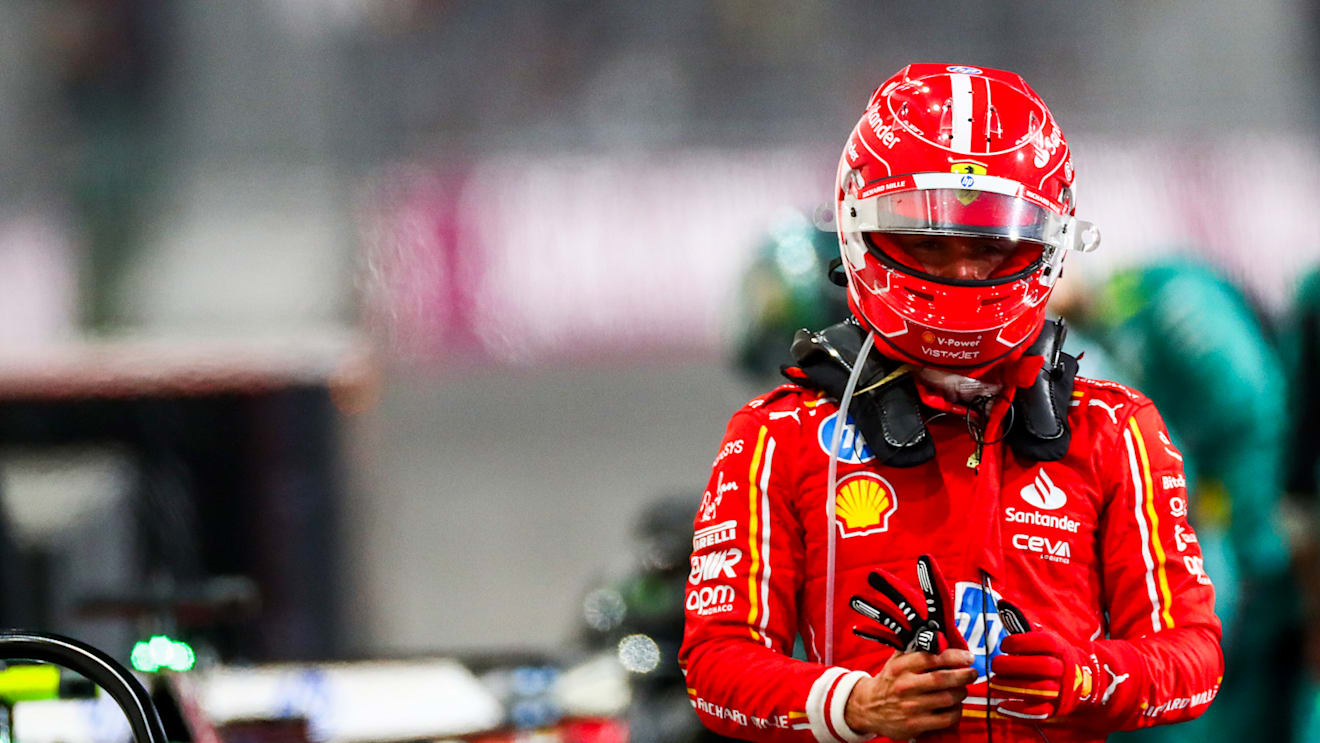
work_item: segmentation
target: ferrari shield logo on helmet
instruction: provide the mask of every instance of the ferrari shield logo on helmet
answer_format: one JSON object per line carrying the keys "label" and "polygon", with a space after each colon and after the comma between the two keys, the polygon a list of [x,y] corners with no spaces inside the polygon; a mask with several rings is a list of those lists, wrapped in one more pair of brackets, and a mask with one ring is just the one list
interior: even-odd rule
{"label": "ferrari shield logo on helmet", "polygon": [[[975,180],[969,176],[982,176],[987,174],[987,169],[983,164],[973,161],[956,161],[951,164],[951,172],[956,173],[967,174],[962,181],[963,185],[971,185]],[[979,192],[971,189],[959,189],[956,194],[957,198],[964,206],[968,206],[977,199]]]}

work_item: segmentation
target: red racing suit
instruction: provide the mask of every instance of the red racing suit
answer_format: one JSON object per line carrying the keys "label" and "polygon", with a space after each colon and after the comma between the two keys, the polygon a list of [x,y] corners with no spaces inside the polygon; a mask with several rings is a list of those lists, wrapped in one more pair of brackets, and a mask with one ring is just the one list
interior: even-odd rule
{"label": "red racing suit", "polygon": [[[1109,732],[1188,720],[1199,715],[1216,695],[1223,672],[1219,622],[1213,611],[1214,593],[1189,523],[1182,460],[1151,401],[1126,386],[1078,377],[1067,417],[1072,436],[1065,458],[1052,462],[1026,461],[1001,442],[978,446],[959,415],[936,416],[926,424],[935,444],[935,459],[911,468],[881,467],[849,419],[844,428],[838,463],[834,526],[827,525],[827,470],[838,410],[833,399],[789,383],[748,403],[730,421],[697,515],[686,600],[685,638],[679,657],[691,700],[704,724],[720,734],[753,740],[835,743],[865,740],[844,724],[844,705],[859,677],[879,671],[893,650],[853,635],[850,628],[867,621],[847,608],[849,597],[866,592],[866,575],[877,566],[915,583],[915,557],[933,555],[953,588],[958,628],[972,649],[979,678],[970,688],[959,725],[924,735],[922,741],[984,740],[1064,743],[1102,740]],[[986,668],[1006,633],[993,607],[1000,596],[1020,606],[1035,628],[1052,630],[1078,646],[1100,639],[1116,649],[1126,665],[1096,682],[1100,715],[1031,722],[1000,715],[987,700]],[[825,665],[828,528],[836,528],[832,664]],[[989,415],[988,431],[1007,418],[1008,401],[1001,398]],[[806,660],[791,658],[798,637],[805,648]]]}

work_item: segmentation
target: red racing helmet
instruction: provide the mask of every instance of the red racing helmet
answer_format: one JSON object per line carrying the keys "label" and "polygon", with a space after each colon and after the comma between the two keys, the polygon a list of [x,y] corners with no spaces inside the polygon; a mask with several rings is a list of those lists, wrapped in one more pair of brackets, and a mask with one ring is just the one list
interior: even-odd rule
{"label": "red racing helmet", "polygon": [[[941,64],[913,64],[877,88],[844,148],[838,169],[836,211],[850,310],[876,336],[876,348],[893,359],[977,376],[1003,360],[1019,357],[1043,326],[1047,301],[1068,250],[1092,251],[1099,243],[1098,229],[1074,218],[1073,167],[1068,146],[1047,106],[1018,74],[993,69]],[[922,244],[954,238],[994,254],[993,270],[970,278],[933,270],[923,261]]]}

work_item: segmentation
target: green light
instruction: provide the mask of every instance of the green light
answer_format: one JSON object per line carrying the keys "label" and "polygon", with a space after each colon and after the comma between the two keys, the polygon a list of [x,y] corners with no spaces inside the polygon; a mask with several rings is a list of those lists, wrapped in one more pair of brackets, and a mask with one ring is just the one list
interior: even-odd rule
{"label": "green light", "polygon": [[164,669],[180,672],[191,670],[195,663],[195,653],[186,642],[174,640],[164,635],[156,635],[146,640],[137,642],[131,652],[130,659],[132,666],[140,672],[151,673]]}

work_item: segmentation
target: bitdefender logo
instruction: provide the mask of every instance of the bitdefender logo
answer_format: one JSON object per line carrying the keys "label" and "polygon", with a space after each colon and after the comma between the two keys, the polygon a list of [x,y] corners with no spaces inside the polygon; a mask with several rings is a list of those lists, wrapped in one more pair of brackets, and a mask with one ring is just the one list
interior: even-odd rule
{"label": "bitdefender logo", "polygon": [[1053,483],[1043,467],[1039,471],[1034,481],[1021,489],[1020,493],[1022,498],[1028,503],[1038,508],[1046,510],[1055,510],[1065,505],[1067,500],[1066,494]]}

